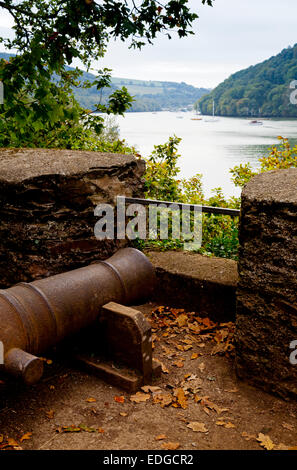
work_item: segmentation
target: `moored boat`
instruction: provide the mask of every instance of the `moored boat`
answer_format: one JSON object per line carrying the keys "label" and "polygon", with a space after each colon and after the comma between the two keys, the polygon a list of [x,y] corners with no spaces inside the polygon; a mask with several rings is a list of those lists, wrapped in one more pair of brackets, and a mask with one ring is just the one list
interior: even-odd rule
{"label": "moored boat", "polygon": [[263,125],[263,122],[258,120],[253,120],[248,123],[251,125]]}

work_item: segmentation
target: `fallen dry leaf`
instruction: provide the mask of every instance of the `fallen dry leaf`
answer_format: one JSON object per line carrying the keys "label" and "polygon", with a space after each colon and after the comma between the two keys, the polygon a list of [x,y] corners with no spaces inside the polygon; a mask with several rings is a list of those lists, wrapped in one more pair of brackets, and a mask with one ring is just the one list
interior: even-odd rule
{"label": "fallen dry leaf", "polygon": [[118,413],[121,414],[119,415],[125,417],[128,416],[128,413],[122,412]]}
{"label": "fallen dry leaf", "polygon": [[96,400],[96,399],[92,397],[88,398],[87,397],[86,402],[92,403],[97,401]]}
{"label": "fallen dry leaf", "polygon": [[167,438],[167,436],[165,434],[161,434],[157,436],[156,435],[155,440],[159,441],[158,440],[168,439]]}
{"label": "fallen dry leaf", "polygon": [[164,442],[163,444],[162,442],[161,448],[162,448],[166,450],[176,450],[179,448],[180,444],[177,442]]}
{"label": "fallen dry leaf", "polygon": [[199,370],[202,372],[203,372],[205,368],[205,364],[203,363],[202,363],[198,365]]}
{"label": "fallen dry leaf", "polygon": [[99,427],[97,431],[99,432],[97,433],[104,433],[105,432],[103,428]]}
{"label": "fallen dry leaf", "polygon": [[[167,331],[161,335],[171,339],[182,331],[186,331],[188,338],[181,341],[189,346],[193,344],[192,337],[195,342],[197,341],[192,335],[200,335],[200,343],[196,345],[199,347],[205,347],[205,343],[201,341],[201,339],[206,340],[210,339],[216,343],[215,349],[213,350],[213,354],[224,354],[228,355],[234,352],[234,339],[235,325],[231,322],[218,324],[207,318],[202,318],[194,312],[186,312],[182,309],[176,309],[166,306],[162,306],[162,308],[156,307],[151,311],[151,322],[153,334],[156,331],[164,328]],[[177,349],[182,350],[181,345],[175,345]],[[187,346],[182,349],[185,350],[189,350]],[[189,335],[189,331],[190,329],[191,335]]]}
{"label": "fallen dry leaf", "polygon": [[198,378],[197,378],[193,380],[188,379],[185,383],[184,380],[181,384],[181,388],[182,387],[184,391],[187,391],[193,394],[195,394],[201,389],[202,385],[202,380]]}
{"label": "fallen dry leaf", "polygon": [[282,423],[282,427],[289,430],[293,431],[294,430],[294,426],[287,423]]}
{"label": "fallen dry leaf", "polygon": [[51,409],[51,410],[45,412],[46,415],[48,419],[53,419],[54,417],[54,410]]}
{"label": "fallen dry leaf", "polygon": [[155,358],[154,360],[161,365],[161,368],[162,372],[168,374],[169,372],[168,368],[158,359]]}
{"label": "fallen dry leaf", "polygon": [[268,435],[264,435],[263,433],[259,433],[257,439],[258,443],[259,441],[260,446],[264,447],[267,450],[273,450],[275,446],[275,445],[272,441]]}
{"label": "fallen dry leaf", "polygon": [[69,426],[59,426],[57,430],[58,433],[76,432],[80,432],[83,430],[80,427],[73,425]]}
{"label": "fallen dry leaf", "polygon": [[221,420],[218,420],[215,424],[219,426],[222,426],[226,428],[227,429],[235,428],[236,427],[233,423],[229,422],[227,422],[227,423]]}
{"label": "fallen dry leaf", "polygon": [[120,403],[124,403],[125,401],[125,397],[123,396],[115,396],[114,399],[115,402]]}
{"label": "fallen dry leaf", "polygon": [[208,396],[201,397],[196,394],[195,393],[194,400],[195,402],[199,403],[204,407],[204,411],[208,414],[207,409],[214,411],[219,414],[224,413],[222,412],[230,411],[226,408],[221,408],[213,402],[209,401]]}
{"label": "fallen dry leaf", "polygon": [[188,322],[188,328],[195,334],[199,335],[201,331],[201,329],[196,322],[192,324],[189,324]]}
{"label": "fallen dry leaf", "polygon": [[174,390],[174,395],[178,404],[181,408],[186,409],[188,406],[187,402],[187,398],[183,389],[179,388]]}
{"label": "fallen dry leaf", "polygon": [[191,360],[197,359],[198,358],[198,354],[196,353],[192,353],[191,358]]}
{"label": "fallen dry leaf", "polygon": [[91,433],[96,432],[96,429],[91,427],[86,426],[86,425],[81,424],[78,426],[82,429],[80,430]]}
{"label": "fallen dry leaf", "polygon": [[163,408],[170,405],[172,403],[173,399],[172,395],[169,393],[163,392],[158,393],[154,394],[153,399],[153,403],[156,404],[160,403],[161,407]]}
{"label": "fallen dry leaf", "polygon": [[7,441],[7,446],[11,447],[15,450],[22,450],[22,447],[20,447],[18,442],[12,438],[8,438]]}
{"label": "fallen dry leaf", "polygon": [[188,337],[182,340],[181,341],[186,344],[191,345],[193,344],[193,339],[190,339],[190,337]]}
{"label": "fallen dry leaf", "polygon": [[137,403],[145,402],[150,399],[150,395],[145,393],[139,392],[138,392],[130,397],[130,401]]}
{"label": "fallen dry leaf", "polygon": [[197,375],[195,374],[185,374],[184,378],[188,381],[196,380],[197,379]]}
{"label": "fallen dry leaf", "polygon": [[241,436],[245,438],[244,439],[248,441],[252,439],[256,440],[257,439],[256,435],[252,435],[246,432],[242,432]]}
{"label": "fallen dry leaf", "polygon": [[218,413],[216,414],[221,414],[225,412],[227,412],[230,410],[227,408],[221,408],[217,405],[213,403],[212,404],[212,409]]}
{"label": "fallen dry leaf", "polygon": [[20,438],[20,442],[23,442],[25,440],[30,440],[32,436],[32,432],[28,432],[26,433]]}
{"label": "fallen dry leaf", "polygon": [[91,427],[86,426],[82,424],[78,425],[71,424],[73,425],[67,426],[59,426],[57,430],[55,430],[59,433],[75,433],[82,432],[82,431],[91,433],[96,432],[96,429]]}
{"label": "fallen dry leaf", "polygon": [[170,359],[174,356],[176,355],[176,351],[173,350],[163,345],[161,345],[163,351],[163,355]]}
{"label": "fallen dry leaf", "polygon": [[178,361],[173,362],[173,365],[179,368],[185,367],[184,366],[184,362],[180,360]]}
{"label": "fallen dry leaf", "polygon": [[191,422],[186,426],[191,429],[195,432],[199,432],[204,433],[208,432],[208,429],[206,428],[204,423],[198,422]]}
{"label": "fallen dry leaf", "polygon": [[158,386],[145,385],[147,386],[143,386],[142,385],[141,390],[146,393],[151,392],[153,393],[161,390],[162,389]]}
{"label": "fallen dry leaf", "polygon": [[180,328],[186,326],[188,322],[188,316],[186,314],[182,314],[178,316],[176,320],[177,323]]}

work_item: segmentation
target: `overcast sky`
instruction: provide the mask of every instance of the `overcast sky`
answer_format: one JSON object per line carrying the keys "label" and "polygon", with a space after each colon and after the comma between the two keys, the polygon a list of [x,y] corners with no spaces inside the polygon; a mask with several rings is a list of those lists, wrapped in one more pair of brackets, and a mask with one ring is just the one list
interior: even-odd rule
{"label": "overcast sky", "polygon": [[[113,76],[149,80],[182,81],[197,86],[214,87],[234,72],[262,61],[278,53],[284,48],[297,43],[297,0],[215,0],[214,7],[203,6],[200,0],[189,0],[194,11],[198,12],[200,18],[194,22],[195,35],[184,39],[159,37],[152,46],[146,46],[141,51],[129,50],[128,45],[120,41],[110,42],[105,58],[94,64],[95,69],[104,67],[113,68]],[[12,24],[10,18],[0,10],[0,36],[7,33]],[[0,51],[4,51],[3,45],[0,45]]]}

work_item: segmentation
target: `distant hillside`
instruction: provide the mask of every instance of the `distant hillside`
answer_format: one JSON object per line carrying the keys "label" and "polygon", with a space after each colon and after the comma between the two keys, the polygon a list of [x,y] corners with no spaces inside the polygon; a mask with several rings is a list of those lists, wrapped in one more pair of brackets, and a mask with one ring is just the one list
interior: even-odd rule
{"label": "distant hillside", "polygon": [[194,107],[198,105],[202,114],[212,114],[213,104],[213,99],[215,102],[215,111],[216,115],[227,116],[252,116],[275,117],[297,117],[297,105],[290,104],[290,93],[293,91],[289,87],[291,81],[297,79],[297,45],[285,49],[279,54],[263,62],[240,71],[232,75],[207,95],[202,97]]}
{"label": "distant hillside", "polygon": [[[129,111],[147,111],[174,110],[191,107],[197,100],[210,91],[209,89],[194,87],[183,82],[179,83],[173,82],[151,81],[118,78],[114,77],[112,80],[112,86],[103,90],[102,99],[103,103],[113,91],[124,86],[128,89],[129,93],[136,99]],[[89,109],[94,109],[94,105],[100,101],[100,94],[95,87],[88,89],[74,89],[75,96],[81,105]],[[93,80],[95,77],[92,73],[83,72],[82,80]],[[13,54],[0,53],[0,58],[8,59]]]}

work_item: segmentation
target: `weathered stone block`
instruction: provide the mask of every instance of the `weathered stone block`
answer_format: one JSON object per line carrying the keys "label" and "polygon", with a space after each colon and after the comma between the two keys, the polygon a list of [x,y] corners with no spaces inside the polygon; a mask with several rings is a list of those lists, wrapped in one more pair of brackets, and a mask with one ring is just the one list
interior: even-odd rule
{"label": "weathered stone block", "polygon": [[297,365],[291,364],[289,359],[291,352],[290,343],[297,339],[297,169],[292,169],[273,171],[261,174],[252,179],[243,190],[240,228],[239,279],[237,294],[236,345],[236,367],[239,376],[268,391],[276,393],[284,397],[292,396],[297,398]]}
{"label": "weathered stone block", "polygon": [[146,253],[156,270],[156,274],[158,282],[154,291],[154,299],[159,302],[179,308],[183,308],[189,311],[196,311],[202,316],[208,316],[214,321],[235,321],[235,295],[237,283],[237,263],[232,260],[206,257],[199,254],[185,251],[180,252],[176,251],[168,251],[166,252],[152,252]]}
{"label": "weathered stone block", "polygon": [[132,197],[143,197],[142,176],[145,170],[145,163],[130,155],[113,154],[83,151],[44,149],[1,149],[0,154],[0,285],[3,289],[19,281],[29,281],[79,267],[95,260],[107,258],[119,248],[125,246],[126,242],[110,240],[100,241],[95,238],[93,230],[97,219],[94,215],[94,207],[101,202],[114,204],[117,195],[124,195]]}

